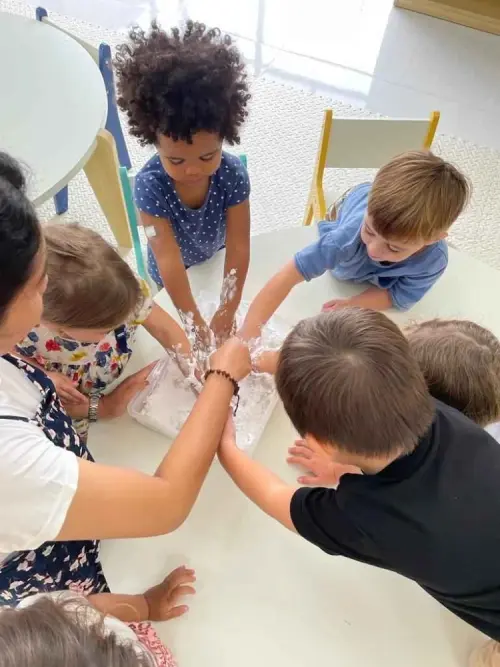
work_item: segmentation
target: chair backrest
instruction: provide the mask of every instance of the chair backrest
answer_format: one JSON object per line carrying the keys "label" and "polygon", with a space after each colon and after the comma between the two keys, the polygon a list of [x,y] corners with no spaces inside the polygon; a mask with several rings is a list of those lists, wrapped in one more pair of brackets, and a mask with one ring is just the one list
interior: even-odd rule
{"label": "chair backrest", "polygon": [[330,121],[325,114],[324,132],[328,135],[322,138],[323,147],[327,140],[325,168],[379,168],[396,155],[411,150],[417,150],[430,147],[439,121],[439,112],[434,112],[429,119],[384,119],[340,118],[333,116],[331,110],[327,110],[326,114],[331,114]]}

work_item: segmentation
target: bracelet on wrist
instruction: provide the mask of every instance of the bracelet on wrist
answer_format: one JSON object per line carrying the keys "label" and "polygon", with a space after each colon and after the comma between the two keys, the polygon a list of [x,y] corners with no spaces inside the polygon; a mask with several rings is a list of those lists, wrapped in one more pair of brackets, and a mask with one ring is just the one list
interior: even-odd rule
{"label": "bracelet on wrist", "polygon": [[239,388],[240,390],[239,383],[228,372],[221,369],[210,369],[206,371],[204,378],[205,382],[210,375],[216,375],[222,377],[227,380],[232,384],[233,388],[233,395],[235,398],[235,405],[233,411],[234,416],[238,410],[239,404]]}

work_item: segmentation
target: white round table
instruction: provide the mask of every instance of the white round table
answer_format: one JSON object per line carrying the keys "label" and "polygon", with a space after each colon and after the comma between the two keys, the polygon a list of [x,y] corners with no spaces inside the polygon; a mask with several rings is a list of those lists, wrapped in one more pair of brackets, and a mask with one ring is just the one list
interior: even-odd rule
{"label": "white round table", "polygon": [[98,133],[105,126],[107,111],[106,91],[99,68],[89,54],[77,41],[53,26],[17,15],[0,13],[0,89],[3,93],[0,108],[0,150],[6,151],[26,165],[29,175],[29,195],[34,204],[38,205],[57,193],[85,164],[94,150]]}
{"label": "white round table", "polygon": [[[393,573],[344,559],[330,557],[265,516],[239,492],[215,461],[189,519],[176,533],[158,538],[104,542],[102,548],[104,567],[113,591],[136,592],[160,580],[173,567],[186,562],[197,569],[197,596],[189,602],[192,610],[182,619],[157,626],[162,637],[174,652],[181,667],[255,667],[321,665],[405,667],[459,667],[466,664],[470,649],[485,639],[480,634],[447,611],[414,584]],[[450,248],[450,265],[444,276],[410,314],[390,313],[402,325],[407,319],[437,317],[467,317],[483,323],[500,336],[500,312],[494,308],[500,286],[500,273]],[[89,447],[99,461],[154,472],[168,445],[168,440],[127,418],[95,425],[90,432]],[[252,299],[268,278],[298,250],[314,240],[316,228],[293,228],[252,238],[252,260],[243,298]],[[327,275],[296,288],[277,312],[291,325],[302,318],[317,313],[324,301],[353,293],[357,288],[337,282]],[[286,449],[296,436],[282,408],[278,405],[253,456],[292,483],[298,474],[285,463]],[[193,289],[219,293],[223,262],[222,252],[211,261],[189,271]],[[135,370],[162,354],[160,346],[144,331],[140,331],[130,370]],[[173,313],[169,297],[161,291],[157,301]]]}

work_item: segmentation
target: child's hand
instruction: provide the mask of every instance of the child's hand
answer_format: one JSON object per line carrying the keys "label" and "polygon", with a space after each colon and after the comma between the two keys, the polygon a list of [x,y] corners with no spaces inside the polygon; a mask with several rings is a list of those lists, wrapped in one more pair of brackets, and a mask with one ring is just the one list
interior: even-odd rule
{"label": "child's hand", "polygon": [[147,590],[144,594],[149,610],[148,620],[155,621],[164,621],[181,616],[189,610],[188,605],[181,605],[177,606],[177,604],[184,595],[191,595],[196,593],[195,589],[188,584],[195,582],[196,579],[194,570],[182,566],[177,568],[172,572],[159,584]]}
{"label": "child's hand", "polygon": [[287,459],[288,463],[299,465],[310,473],[305,476],[300,476],[297,481],[301,484],[313,486],[337,486],[342,475],[346,473],[361,474],[360,469],[354,466],[340,464],[333,461],[326,451],[318,446],[313,448],[306,444],[304,440],[297,440],[294,446],[290,447],[288,451],[290,455]]}
{"label": "child's hand", "polygon": [[54,385],[57,393],[59,397],[65,405],[65,407],[70,404],[83,404],[86,402],[86,398],[77,388],[75,383],[62,373],[54,372],[47,372],[46,375],[50,378]]}
{"label": "child's hand", "polygon": [[252,363],[253,370],[258,373],[267,373],[273,375],[276,373],[279,356],[279,350],[267,350],[258,356]]}
{"label": "child's hand", "polygon": [[215,313],[210,323],[210,328],[214,334],[218,346],[225,342],[229,336],[235,332],[234,311],[225,305],[221,305]]}
{"label": "child's hand", "polygon": [[334,299],[323,304],[322,308],[322,312],[325,312],[337,310],[341,308],[349,306],[349,299]]}
{"label": "child's hand", "polygon": [[61,401],[65,410],[70,417],[74,420],[86,419],[88,417],[89,407],[89,399],[87,396],[83,396],[84,401],[80,403],[68,403],[63,400]]}
{"label": "child's hand", "polygon": [[235,380],[239,381],[246,377],[251,371],[251,363],[248,345],[243,341],[236,337],[232,337],[211,355],[209,362],[211,368],[223,370],[230,374]]}
{"label": "child's hand", "polygon": [[100,399],[98,413],[100,418],[114,418],[122,416],[126,411],[129,403],[135,395],[141,391],[147,386],[149,375],[157,362],[153,362],[141,370],[125,379],[122,383],[111,392]]}

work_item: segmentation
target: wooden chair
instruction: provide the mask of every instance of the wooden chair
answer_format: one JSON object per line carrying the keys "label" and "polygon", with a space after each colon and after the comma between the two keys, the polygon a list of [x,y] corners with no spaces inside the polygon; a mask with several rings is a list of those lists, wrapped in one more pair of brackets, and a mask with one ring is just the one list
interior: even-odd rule
{"label": "wooden chair", "polygon": [[411,150],[431,148],[440,117],[439,111],[432,112],[429,119],[382,119],[334,118],[332,109],[327,109],[324,114],[320,143],[303,225],[310,225],[312,221],[324,220],[329,206],[341,193],[324,194],[323,179],[325,169],[334,168],[361,169],[379,168],[396,155]]}

